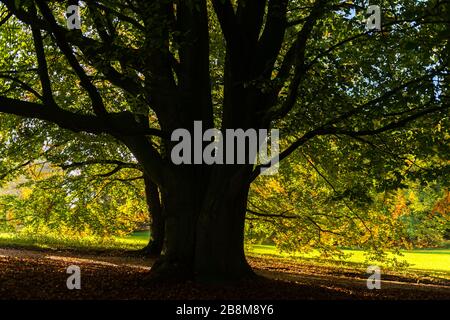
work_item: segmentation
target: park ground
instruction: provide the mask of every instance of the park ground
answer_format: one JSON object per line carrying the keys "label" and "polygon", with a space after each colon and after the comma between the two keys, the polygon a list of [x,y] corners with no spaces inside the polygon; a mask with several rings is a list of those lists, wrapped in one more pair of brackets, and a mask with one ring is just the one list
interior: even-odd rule
{"label": "park ground", "polygon": [[[315,253],[306,255],[281,253],[272,246],[256,245],[248,248],[247,257],[260,279],[237,284],[217,285],[192,283],[166,282],[162,283],[151,279],[148,275],[154,260],[136,253],[136,250],[144,246],[148,238],[148,233],[136,233],[131,236],[107,240],[103,242],[87,238],[78,240],[65,240],[48,237],[26,237],[10,234],[0,234],[0,299],[204,299],[369,299],[450,299],[450,248],[405,251],[401,258],[409,263],[408,267],[395,270],[382,265],[381,290],[368,290],[366,269],[368,264],[360,250],[344,250],[351,257],[344,260],[320,260]],[[68,290],[66,286],[67,268],[71,265],[78,265],[81,270],[81,290]]]}

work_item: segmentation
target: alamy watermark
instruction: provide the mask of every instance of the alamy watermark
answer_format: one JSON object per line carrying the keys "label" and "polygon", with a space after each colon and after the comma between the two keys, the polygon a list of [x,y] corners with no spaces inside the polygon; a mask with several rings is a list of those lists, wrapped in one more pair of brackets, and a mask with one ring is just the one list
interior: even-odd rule
{"label": "alamy watermark", "polygon": [[380,6],[376,5],[370,5],[367,10],[367,14],[370,15],[366,20],[366,28],[369,30],[374,30],[381,31],[381,10]]}
{"label": "alamy watermark", "polygon": [[380,267],[372,265],[368,267],[366,272],[370,275],[367,280],[367,288],[370,290],[377,289],[381,289],[381,271]]}
{"label": "alamy watermark", "polygon": [[81,28],[81,24],[80,7],[77,5],[72,5],[68,6],[66,11],[65,13],[66,15],[67,27],[70,31],[75,29],[80,30]]}
{"label": "alamy watermark", "polygon": [[[369,5],[366,14],[370,16],[363,21],[366,23],[366,30],[374,30],[381,31],[381,9],[379,5]],[[80,6],[76,5],[71,5],[67,7],[66,13],[67,27],[70,31],[75,29],[79,30],[81,29],[81,25]]]}
{"label": "alamy watermark", "polygon": [[66,281],[66,285],[69,290],[73,290],[75,289],[80,290],[81,288],[81,271],[79,266],[74,265],[70,265],[67,269],[66,272],[71,275],[68,277]]}
{"label": "alamy watermark", "polygon": [[[258,163],[262,164],[261,174],[266,175],[273,175],[278,172],[279,162],[279,129],[271,129],[269,135],[269,130],[265,129],[248,129],[244,131],[243,129],[226,129],[224,134],[219,130],[214,128],[208,129],[203,132],[202,121],[194,121],[193,136],[189,130],[182,128],[177,129],[172,132],[171,141],[176,143],[171,152],[171,160],[175,165],[188,164],[205,164],[209,165],[218,164],[254,164]],[[269,140],[270,142],[270,157],[269,154]]]}

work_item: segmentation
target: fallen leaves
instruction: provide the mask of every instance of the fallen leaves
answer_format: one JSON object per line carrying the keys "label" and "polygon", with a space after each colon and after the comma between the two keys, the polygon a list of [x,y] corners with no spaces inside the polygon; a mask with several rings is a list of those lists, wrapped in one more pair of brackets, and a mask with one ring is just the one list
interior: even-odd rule
{"label": "fallen leaves", "polygon": [[[138,257],[114,256],[96,256],[65,252],[61,253],[38,251],[0,249],[0,299],[9,299],[144,299],[167,300],[180,299],[184,300],[209,299],[251,299],[265,300],[294,299],[448,299],[450,295],[450,284],[438,285],[426,285],[402,282],[401,279],[393,279],[382,284],[382,290],[367,290],[363,275],[346,271],[341,274],[326,268],[316,267],[310,269],[294,263],[283,263],[276,260],[256,258],[249,259],[252,265],[262,277],[253,281],[244,281],[238,284],[222,286],[205,285],[192,282],[174,283],[156,282],[148,277],[152,260]],[[68,290],[66,286],[67,275],[66,268],[73,263],[81,268],[81,290]]]}

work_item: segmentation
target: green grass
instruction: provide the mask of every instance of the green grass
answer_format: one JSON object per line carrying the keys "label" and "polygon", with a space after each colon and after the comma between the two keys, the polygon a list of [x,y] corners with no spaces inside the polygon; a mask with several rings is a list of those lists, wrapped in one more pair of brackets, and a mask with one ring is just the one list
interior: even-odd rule
{"label": "green grass", "polygon": [[128,236],[123,238],[118,238],[120,239],[130,241],[137,244],[143,245],[143,246],[147,244],[150,237],[150,232],[148,231],[137,231],[139,232],[135,232]]}
{"label": "green grass", "polygon": [[[398,260],[407,262],[410,266],[406,267],[411,270],[423,270],[443,272],[450,274],[450,249],[418,249],[414,250],[405,250],[401,251],[403,256],[398,257]],[[248,252],[249,254],[262,255],[268,255],[282,258],[293,259],[319,259],[319,254],[316,250],[308,254],[298,253],[292,254],[284,252],[280,252],[276,247],[268,245],[253,245]],[[343,252],[350,257],[346,258],[335,258],[337,262],[345,262],[361,264],[366,263],[366,258],[363,250],[352,250],[344,249]]]}
{"label": "green grass", "polygon": [[89,251],[90,250],[117,250],[121,251],[128,250],[137,250],[143,248],[148,242],[149,236],[148,232],[138,232],[126,237],[119,237],[103,238],[90,236],[77,238],[68,238],[53,234],[41,235],[35,235],[15,233],[0,233],[0,247],[6,247],[30,249],[36,248],[41,249],[72,249]]}
{"label": "green grass", "polygon": [[[126,237],[116,237],[104,239],[96,237],[85,237],[76,239],[61,237],[57,235],[45,235],[33,236],[28,234],[6,233],[0,233],[0,247],[29,248],[56,249],[97,250],[137,250],[142,248],[148,243],[149,235],[149,231],[136,232]],[[446,249],[422,249],[402,251],[403,255],[398,259],[406,261],[409,265],[407,269],[411,271],[418,270],[434,273],[442,273],[450,276],[450,248]],[[364,252],[360,250],[343,250],[344,253],[349,256],[347,259],[337,258],[334,260],[327,260],[319,259],[319,253],[316,251],[306,254],[302,253],[292,253],[280,252],[276,247],[268,245],[254,245],[248,248],[247,254],[255,256],[263,256],[280,258],[285,259],[307,260],[316,263],[324,263],[330,265],[336,265],[342,263],[360,266],[367,263],[365,260]]]}

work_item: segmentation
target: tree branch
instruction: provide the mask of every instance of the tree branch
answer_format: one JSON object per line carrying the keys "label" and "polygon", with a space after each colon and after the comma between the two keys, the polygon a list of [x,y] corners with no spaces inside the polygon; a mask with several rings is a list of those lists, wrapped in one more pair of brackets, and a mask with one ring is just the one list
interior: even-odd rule
{"label": "tree branch", "polygon": [[59,166],[64,170],[78,168],[86,166],[95,165],[114,165],[117,167],[127,168],[134,169],[142,171],[142,167],[137,163],[133,163],[125,162],[117,160],[104,160],[98,159],[100,160],[88,160],[81,162],[72,162],[67,164],[63,164]]}
{"label": "tree branch", "polygon": [[230,46],[232,44],[236,35],[236,18],[233,6],[229,0],[212,0],[213,7],[217,16],[223,33],[226,41]]}
{"label": "tree branch", "polygon": [[127,112],[108,114],[106,122],[95,116],[76,113],[59,108],[49,108],[44,105],[36,103],[23,101],[0,96],[0,113],[4,113],[11,114],[27,118],[32,118],[52,122],[63,128],[76,132],[86,132],[96,134],[104,134],[131,136],[146,135],[153,135],[163,137],[167,136],[164,133],[157,129],[150,128],[144,124],[140,125],[136,123],[134,117],[131,113]]}
{"label": "tree branch", "polygon": [[[44,47],[43,40],[40,29],[33,26],[31,27],[38,64],[38,72],[40,79],[42,88],[43,96],[43,102],[51,106],[57,105],[54,100],[53,95],[51,84],[49,77],[48,67],[46,59]],[[36,15],[36,9],[33,3],[31,7],[32,14]]]}
{"label": "tree branch", "polygon": [[261,164],[255,167],[249,180],[252,181],[258,177],[262,168],[268,168],[281,161],[290,155],[296,150],[314,137],[323,135],[336,134],[343,134],[352,137],[356,137],[376,135],[388,131],[403,127],[413,121],[433,113],[446,110],[450,108],[450,105],[445,105],[440,107],[429,108],[406,117],[400,120],[392,122],[384,126],[374,129],[355,131],[337,128],[335,127],[325,127],[323,126],[315,129],[308,132],[298,139],[282,152],[279,154],[278,161],[274,158],[270,161],[264,164]]}
{"label": "tree branch", "polygon": [[278,96],[279,91],[282,87],[285,80],[284,78],[288,76],[293,65],[295,67],[293,79],[290,84],[286,101],[282,104],[281,108],[274,112],[269,112],[269,116],[272,120],[279,119],[287,115],[287,114],[294,106],[298,95],[298,91],[301,81],[306,77],[306,44],[312,32],[317,20],[325,13],[323,9],[327,3],[327,0],[316,0],[314,5],[301,30],[298,34],[294,43],[286,55],[281,68],[281,78],[275,79],[275,85],[274,96]]}
{"label": "tree branch", "polygon": [[106,109],[103,103],[103,99],[97,89],[92,83],[84,70],[76,58],[68,42],[65,37],[65,33],[61,32],[59,27],[53,15],[53,14],[44,0],[36,0],[37,4],[42,14],[48,23],[49,23],[50,29],[54,36],[58,46],[77,75],[81,84],[87,92],[92,102],[92,104],[95,114],[100,117],[105,117],[107,113]]}

